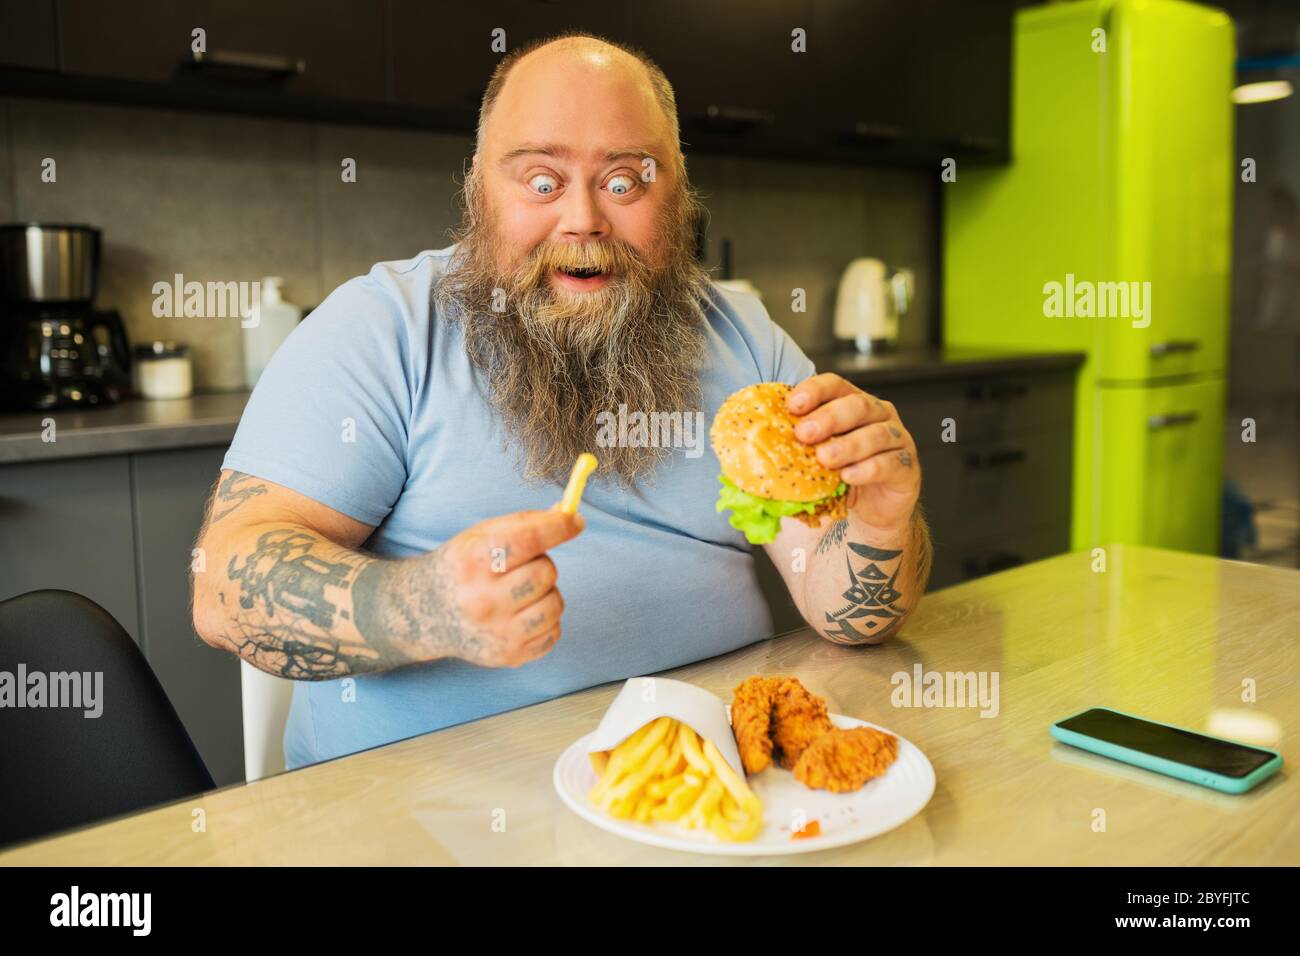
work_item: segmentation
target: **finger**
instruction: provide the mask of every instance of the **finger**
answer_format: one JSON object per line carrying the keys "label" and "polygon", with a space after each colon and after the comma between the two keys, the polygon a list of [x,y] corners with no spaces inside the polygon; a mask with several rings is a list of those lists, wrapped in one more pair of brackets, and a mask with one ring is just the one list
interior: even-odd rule
{"label": "finger", "polygon": [[855,429],[845,434],[835,436],[820,443],[814,449],[818,460],[829,469],[845,468],[889,449],[910,449],[910,436],[897,423],[889,422],[878,422]]}
{"label": "finger", "polygon": [[914,452],[908,449],[883,452],[842,470],[841,475],[842,480],[851,486],[872,484],[882,484],[892,486],[901,486],[910,484],[918,479],[919,469]]}
{"label": "finger", "polygon": [[806,414],[829,400],[859,390],[842,377],[833,373],[820,373],[800,382],[787,397],[787,408],[794,414]]}
{"label": "finger", "polygon": [[502,575],[497,584],[506,596],[506,607],[513,613],[537,601],[554,588],[558,576],[554,561],[547,555],[542,555],[525,564]]}
{"label": "finger", "polygon": [[537,659],[550,652],[561,636],[561,627],[558,625],[549,631],[531,640],[521,647],[519,656],[521,664]]}
{"label": "finger", "polygon": [[549,511],[526,511],[487,520],[480,529],[486,539],[488,552],[492,559],[491,569],[499,573],[507,572],[523,565],[552,548],[577,536],[585,526],[585,521],[581,516]]}
{"label": "finger", "polygon": [[835,398],[804,417],[795,428],[795,437],[807,443],[819,442],[833,435],[845,433],[866,424],[888,420],[894,415],[892,406],[860,390],[856,390],[850,394]]}
{"label": "finger", "polygon": [[520,645],[528,642],[548,632],[558,625],[564,608],[564,601],[558,590],[551,590],[545,596],[522,609],[512,617],[509,626],[509,631]]}

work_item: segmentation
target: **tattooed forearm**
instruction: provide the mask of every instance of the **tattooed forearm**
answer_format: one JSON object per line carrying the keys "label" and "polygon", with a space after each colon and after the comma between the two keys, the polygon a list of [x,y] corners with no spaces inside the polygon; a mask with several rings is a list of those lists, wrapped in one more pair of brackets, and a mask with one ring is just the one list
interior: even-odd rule
{"label": "tattooed forearm", "polygon": [[[190,578],[194,630],[212,647],[232,652],[265,672],[296,680],[322,680],[393,669],[455,656],[496,666],[497,661],[484,651],[482,637],[460,612],[443,547],[410,559],[386,559],[358,550],[365,527],[326,527],[348,543],[344,544],[298,520],[296,504],[283,502],[283,490],[253,477],[226,470],[212,489],[195,549],[196,560]],[[514,585],[514,598],[523,598],[534,585],[526,580]],[[262,498],[227,523],[221,519],[254,498]]]}
{"label": "tattooed forearm", "polygon": [[220,482],[210,504],[211,522],[216,522],[229,515],[251,498],[265,494],[267,490],[265,482],[238,472],[233,472]]}
{"label": "tattooed forearm", "polygon": [[464,622],[457,609],[450,578],[437,551],[425,558],[400,561],[376,561],[362,570],[353,588],[356,610],[356,627],[369,643],[393,658],[412,657],[422,648],[436,647],[442,656],[454,656],[475,662],[484,656],[488,645],[483,636]]}
{"label": "tattooed forearm", "polygon": [[395,666],[397,662],[386,649],[367,642],[352,625],[353,585],[358,573],[377,560],[343,549],[301,528],[281,528],[260,533],[251,552],[231,556],[224,571],[228,586],[236,589],[228,602],[224,588],[217,595],[228,616],[225,637],[238,655],[262,669],[290,679],[328,679]]}
{"label": "tattooed forearm", "polygon": [[[224,572],[228,586],[235,589],[229,602],[224,590],[216,595],[227,616],[222,635],[228,648],[261,669],[292,680],[321,680],[390,669],[452,655],[473,662],[486,658],[489,645],[483,635],[462,620],[438,550],[418,558],[395,560],[375,558],[336,545],[301,527],[263,531],[250,553],[232,555]],[[528,581],[517,587],[532,589]]]}
{"label": "tattooed forearm", "polygon": [[834,643],[847,644],[877,643],[897,631],[919,600],[929,576],[931,553],[928,528],[918,506],[908,531],[894,548],[850,540],[852,531],[847,520],[838,522],[826,530],[815,551],[816,556],[827,556],[810,573],[809,587],[805,593],[812,596],[812,623],[823,636]]}

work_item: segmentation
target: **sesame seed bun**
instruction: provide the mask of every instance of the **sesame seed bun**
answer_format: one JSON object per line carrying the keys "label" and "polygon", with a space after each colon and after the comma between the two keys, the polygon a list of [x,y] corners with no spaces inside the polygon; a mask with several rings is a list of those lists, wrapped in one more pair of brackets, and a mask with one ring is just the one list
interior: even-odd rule
{"label": "sesame seed bun", "polygon": [[802,418],[789,412],[786,403],[791,387],[783,383],[759,383],[734,392],[720,407],[714,419],[710,434],[712,446],[720,461],[725,477],[746,493],[762,498],[809,502],[833,495],[841,480],[839,472],[826,468],[818,460],[812,447],[795,438],[794,428]]}

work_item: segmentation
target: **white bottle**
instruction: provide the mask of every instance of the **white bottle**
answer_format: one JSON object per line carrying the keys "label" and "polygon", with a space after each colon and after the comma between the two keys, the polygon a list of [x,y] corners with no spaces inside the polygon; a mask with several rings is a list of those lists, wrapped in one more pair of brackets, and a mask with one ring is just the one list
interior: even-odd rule
{"label": "white bottle", "polygon": [[243,321],[244,365],[244,383],[247,388],[253,388],[275,351],[283,342],[302,318],[302,309],[283,300],[281,290],[284,280],[279,277],[264,277],[261,281],[260,295]]}

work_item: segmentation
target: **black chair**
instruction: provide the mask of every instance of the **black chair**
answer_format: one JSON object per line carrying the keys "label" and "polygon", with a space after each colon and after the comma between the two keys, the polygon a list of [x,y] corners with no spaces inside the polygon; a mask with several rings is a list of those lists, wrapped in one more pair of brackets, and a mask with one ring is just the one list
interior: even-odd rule
{"label": "black chair", "polygon": [[[172,801],[213,788],[214,782],[154,673],[133,640],[111,615],[89,599],[67,591],[43,589],[0,602],[0,779],[0,845],[21,841]],[[87,717],[88,703],[84,695],[81,707],[49,705],[72,698],[71,682],[53,680],[53,675],[86,674],[102,676],[99,717]],[[37,673],[47,682],[45,707],[18,707],[13,694],[27,695]],[[61,701],[51,697],[56,684],[62,687]],[[16,686],[21,672],[26,674],[28,687]]]}

